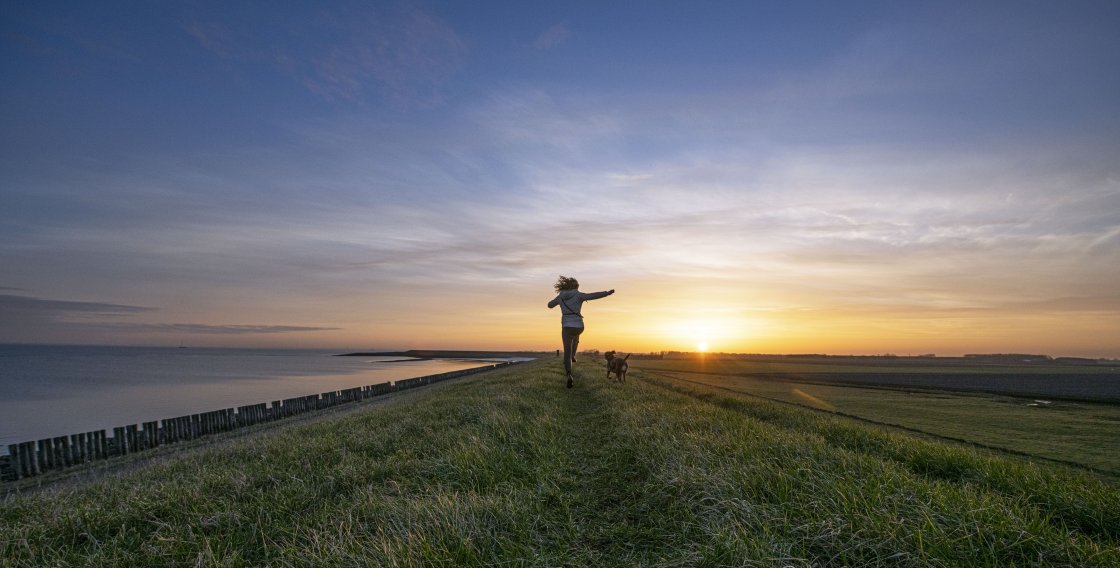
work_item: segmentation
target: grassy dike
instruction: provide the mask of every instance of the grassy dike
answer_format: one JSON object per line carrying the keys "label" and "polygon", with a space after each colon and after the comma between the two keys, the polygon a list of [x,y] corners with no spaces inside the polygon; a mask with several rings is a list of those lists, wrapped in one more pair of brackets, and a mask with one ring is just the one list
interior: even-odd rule
{"label": "grassy dike", "polygon": [[372,407],[317,423],[286,426],[269,433],[187,453],[183,458],[81,486],[12,497],[0,502],[0,566],[173,565],[256,566],[683,565],[1120,566],[1120,489],[1089,475],[1056,466],[1042,466],[876,429],[844,420],[632,372],[630,385],[606,383],[599,361],[580,362],[576,389],[564,390],[559,360],[550,359],[478,375],[414,394],[406,403]]}

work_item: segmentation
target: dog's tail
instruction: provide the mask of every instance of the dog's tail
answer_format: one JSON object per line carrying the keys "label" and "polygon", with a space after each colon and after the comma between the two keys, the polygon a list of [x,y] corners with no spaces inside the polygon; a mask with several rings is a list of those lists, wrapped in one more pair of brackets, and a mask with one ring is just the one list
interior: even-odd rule
{"label": "dog's tail", "polygon": [[623,359],[623,361],[625,361],[629,358],[632,353],[628,353]]}

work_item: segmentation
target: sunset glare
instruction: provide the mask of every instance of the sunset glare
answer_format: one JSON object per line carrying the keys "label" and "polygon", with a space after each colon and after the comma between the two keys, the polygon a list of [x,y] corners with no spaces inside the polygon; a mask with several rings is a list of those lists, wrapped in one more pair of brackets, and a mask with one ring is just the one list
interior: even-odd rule
{"label": "sunset glare", "polygon": [[682,351],[863,354],[1043,353],[1057,355],[1120,358],[1120,2],[1026,3],[717,2],[713,3],[325,2],[303,3],[16,3],[4,5],[0,41],[5,81],[0,98],[0,342],[385,349],[555,350],[560,344],[560,313],[547,308],[558,275],[576,276],[585,292],[616,289],[615,295],[585,303],[582,348],[634,352]]}

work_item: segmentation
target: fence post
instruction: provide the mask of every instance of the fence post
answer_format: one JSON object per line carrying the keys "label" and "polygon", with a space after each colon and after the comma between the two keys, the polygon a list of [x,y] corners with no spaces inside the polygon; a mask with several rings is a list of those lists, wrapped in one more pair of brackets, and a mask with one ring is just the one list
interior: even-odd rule
{"label": "fence post", "polygon": [[54,453],[54,467],[57,469],[61,469],[67,465],[65,458],[65,443],[66,437],[62,436],[60,437],[54,437],[52,442]]}
{"label": "fence post", "polygon": [[40,458],[36,442],[25,442],[19,445],[22,445],[23,461],[24,464],[23,469],[24,473],[29,476],[33,475],[37,475],[43,471],[43,469],[40,464]]}
{"label": "fence post", "polygon": [[125,427],[113,427],[113,444],[116,455],[121,456],[126,455],[129,449],[125,435]]}
{"label": "fence post", "polygon": [[155,448],[159,446],[158,427],[158,421],[152,421],[143,423],[144,436],[146,448]]}
{"label": "fence post", "polygon": [[125,426],[126,435],[130,451],[134,452],[142,449],[139,442],[138,427],[136,424]]}
{"label": "fence post", "polygon": [[85,463],[85,433],[71,434],[71,451],[74,463]]}
{"label": "fence post", "polygon": [[105,459],[108,455],[106,436],[105,430],[101,430],[94,433],[94,448],[95,454],[98,459]]}
{"label": "fence post", "polygon": [[9,463],[14,474],[15,481],[23,478],[23,464],[24,458],[21,451],[21,444],[10,444],[8,447]]}

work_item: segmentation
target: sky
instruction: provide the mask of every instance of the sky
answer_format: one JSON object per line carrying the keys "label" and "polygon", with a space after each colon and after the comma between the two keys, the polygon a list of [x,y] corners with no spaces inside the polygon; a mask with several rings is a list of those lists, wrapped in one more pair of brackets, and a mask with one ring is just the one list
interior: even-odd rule
{"label": "sky", "polygon": [[582,348],[780,353],[883,354],[1045,353],[1056,356],[1120,357],[1120,3],[1112,2],[290,2],[4,2],[0,18],[0,342],[358,349],[559,349],[560,311],[546,308],[558,275],[576,276],[585,292],[615,289],[616,295],[585,304]]}

